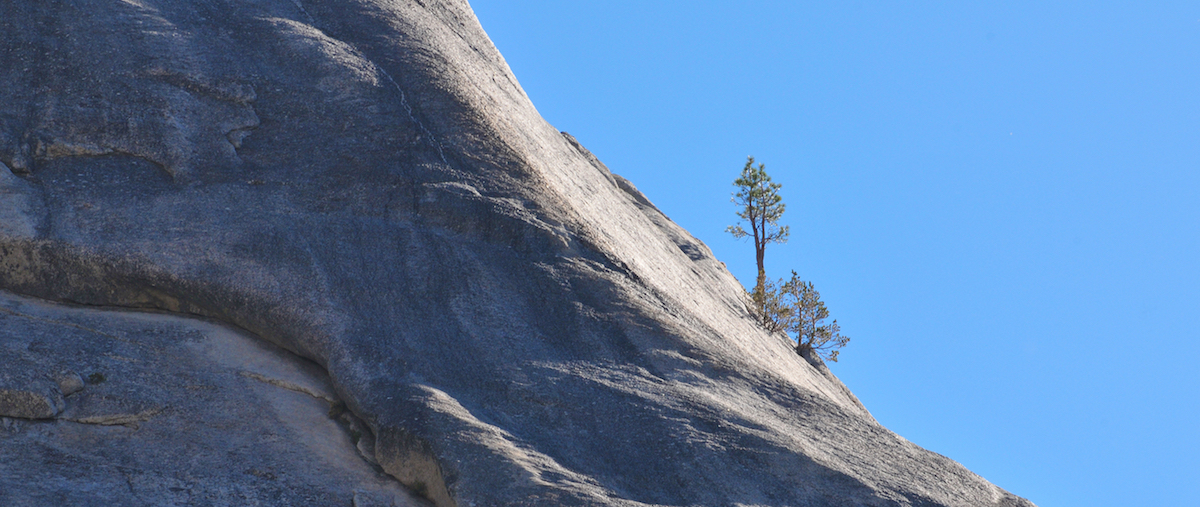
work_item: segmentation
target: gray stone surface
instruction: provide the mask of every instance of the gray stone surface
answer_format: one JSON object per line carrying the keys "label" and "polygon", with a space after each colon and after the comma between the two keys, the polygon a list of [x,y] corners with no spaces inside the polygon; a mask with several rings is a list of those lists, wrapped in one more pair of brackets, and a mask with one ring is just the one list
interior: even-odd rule
{"label": "gray stone surface", "polygon": [[[248,370],[240,385],[298,396],[312,407],[342,399],[360,437],[355,445],[385,473],[439,505],[818,505],[1031,506],[944,457],[924,450],[883,428],[821,362],[798,357],[783,339],[762,333],[747,313],[741,287],[704,245],[662,215],[631,183],[613,174],[575,140],[556,131],[539,116],[463,0],[20,0],[0,3],[0,282],[0,288],[48,300],[199,316],[243,330],[317,364],[330,378],[328,389]],[[167,420],[191,384],[102,382],[123,395],[95,402],[91,384],[69,396],[50,422],[31,419],[54,411],[72,372],[85,380],[98,365],[122,362],[101,350],[3,347],[13,374],[0,385],[31,418],[6,420],[34,443],[79,442],[50,429],[83,426],[119,431],[187,423],[190,419]],[[185,462],[153,461],[131,486],[158,487],[189,473]],[[95,438],[110,448],[167,448],[166,441],[140,430]],[[48,478],[89,455],[88,446],[61,445],[62,463],[50,459],[26,472]],[[0,483],[51,499],[66,483],[28,480],[8,470]],[[186,365],[200,377],[239,369],[216,356]],[[216,402],[206,413],[221,420],[234,408]],[[306,439],[280,433],[281,447],[299,448]],[[249,397],[245,405],[271,411],[271,401]],[[346,453],[328,432],[325,453]],[[1,337],[23,336],[6,318]],[[255,430],[229,430],[231,438],[254,438]],[[147,358],[135,370],[151,376],[156,367]],[[155,337],[108,333],[138,343]],[[345,505],[329,498],[295,503]]]}
{"label": "gray stone surface", "polygon": [[0,375],[6,388],[58,400],[54,410],[23,415],[21,401],[0,394],[0,506],[224,505],[349,505],[358,498],[358,505],[428,506],[371,463],[373,452],[361,422],[344,410],[322,368],[254,337],[214,323],[160,314],[144,314],[55,305],[0,292],[0,337],[5,361],[0,362]]}

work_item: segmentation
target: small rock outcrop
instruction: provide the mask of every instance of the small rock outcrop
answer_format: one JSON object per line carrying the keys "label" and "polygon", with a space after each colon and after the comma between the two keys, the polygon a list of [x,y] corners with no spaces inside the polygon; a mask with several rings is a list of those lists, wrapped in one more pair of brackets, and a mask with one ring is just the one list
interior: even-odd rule
{"label": "small rock outcrop", "polygon": [[[0,3],[0,290],[0,432],[0,503],[354,505],[711,505],[1032,506],[945,457],[923,450],[882,427],[822,363],[798,357],[783,339],[763,333],[748,314],[741,286],[703,244],[665,217],[636,188],[539,116],[464,0],[18,0]],[[110,499],[90,484],[127,485]]]}

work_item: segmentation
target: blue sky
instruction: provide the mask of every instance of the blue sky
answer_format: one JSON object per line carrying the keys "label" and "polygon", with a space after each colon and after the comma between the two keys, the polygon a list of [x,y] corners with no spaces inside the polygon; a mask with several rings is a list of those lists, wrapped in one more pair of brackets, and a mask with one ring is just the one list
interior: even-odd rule
{"label": "blue sky", "polygon": [[794,269],[813,282],[852,341],[832,368],[884,425],[916,443],[957,460],[981,476],[1042,506],[1192,505],[1200,494],[1200,262],[1200,4],[1193,2],[962,2],[626,1],[472,0],[479,18],[545,119],[579,139],[613,170],[634,182],[664,212],[710,246],[742,282],[754,282],[753,247],[722,232],[736,220],[729,196],[747,155],[754,155],[782,187],[792,241],[767,248],[767,274],[782,278]]}

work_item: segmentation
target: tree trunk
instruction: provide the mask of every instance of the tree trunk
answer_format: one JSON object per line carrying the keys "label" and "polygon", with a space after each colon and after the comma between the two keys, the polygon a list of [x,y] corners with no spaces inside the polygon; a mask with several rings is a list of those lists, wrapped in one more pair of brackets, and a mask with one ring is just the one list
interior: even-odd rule
{"label": "tree trunk", "polygon": [[756,240],[757,279],[756,286],[756,291],[763,292],[765,288],[765,282],[766,278],[764,264],[765,244]]}

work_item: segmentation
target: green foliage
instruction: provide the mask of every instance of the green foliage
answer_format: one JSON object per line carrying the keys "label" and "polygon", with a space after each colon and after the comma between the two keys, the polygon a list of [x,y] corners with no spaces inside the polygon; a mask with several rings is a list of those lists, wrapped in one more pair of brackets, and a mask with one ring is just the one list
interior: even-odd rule
{"label": "green foliage", "polygon": [[826,325],[829,313],[812,283],[801,280],[793,270],[791,280],[774,282],[766,278],[764,263],[765,248],[768,243],[785,243],[789,235],[789,226],[777,224],[786,208],[778,191],[782,185],[772,182],[762,163],[755,167],[753,157],[748,157],[746,165],[734,184],[738,189],[731,200],[739,207],[738,217],[750,227],[749,233],[741,223],[726,228],[735,238],[750,237],[754,239],[758,272],[755,287],[748,294],[753,313],[763,327],[770,333],[785,333],[793,336],[797,353],[803,355],[814,353],[825,359],[836,362],[841,348],[851,340],[840,334],[840,327],[835,319]]}
{"label": "green foliage", "polygon": [[750,156],[739,178],[733,183],[739,190],[733,194],[732,202],[739,207],[738,217],[750,226],[750,232],[746,231],[742,224],[728,226],[726,230],[736,238],[752,237],[755,245],[758,272],[755,288],[751,297],[759,297],[767,294],[764,287],[767,283],[764,266],[764,257],[766,245],[770,243],[786,243],[789,233],[789,227],[777,224],[786,208],[778,191],[782,185],[773,182],[765,170],[765,164],[754,165],[755,159]]}
{"label": "green foliage", "polygon": [[755,315],[764,329],[771,333],[783,333],[788,331],[787,326],[792,317],[793,310],[783,299],[776,283],[768,280],[764,277],[753,291],[748,292]]}
{"label": "green foliage", "polygon": [[106,381],[106,377],[103,373],[99,372],[94,372],[86,378],[87,383],[94,385],[102,383]]}
{"label": "green foliage", "polygon": [[423,497],[428,497],[428,486],[423,481],[417,480],[411,486],[411,488],[414,492]]}
{"label": "green foliage", "polygon": [[328,413],[329,418],[333,419],[337,419],[341,417],[347,410],[345,403],[340,401],[336,401],[338,402],[331,404]]}
{"label": "green foliage", "polygon": [[789,311],[776,314],[777,318],[782,319],[781,325],[796,339],[796,350],[798,354],[815,353],[828,360],[837,362],[840,348],[848,344],[850,338],[842,335],[836,319],[827,324],[823,322],[829,318],[829,312],[812,283],[800,279],[794,270],[791,279],[781,283],[777,297]]}

